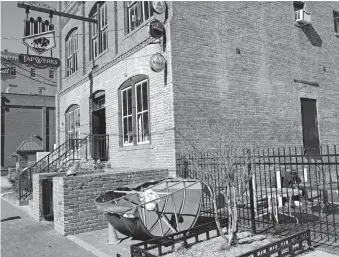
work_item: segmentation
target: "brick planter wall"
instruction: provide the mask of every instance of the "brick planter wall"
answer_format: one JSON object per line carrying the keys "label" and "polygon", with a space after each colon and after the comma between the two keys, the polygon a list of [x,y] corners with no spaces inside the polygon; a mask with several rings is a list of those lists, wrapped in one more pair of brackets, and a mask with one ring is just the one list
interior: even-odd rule
{"label": "brick planter wall", "polygon": [[122,185],[145,182],[149,180],[154,180],[168,177],[168,170],[141,170],[143,171],[123,172],[109,172],[74,176],[68,177],[53,177],[53,198],[54,220],[54,228],[60,233],[64,235],[76,234],[105,228],[107,227],[107,221],[102,211],[98,210],[94,202],[95,198],[100,194],[111,190]]}

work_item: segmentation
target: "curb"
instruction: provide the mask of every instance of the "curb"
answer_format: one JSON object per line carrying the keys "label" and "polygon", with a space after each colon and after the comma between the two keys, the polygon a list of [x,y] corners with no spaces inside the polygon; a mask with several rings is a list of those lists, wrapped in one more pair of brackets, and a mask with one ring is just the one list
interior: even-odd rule
{"label": "curb", "polygon": [[88,251],[92,253],[98,257],[113,257],[111,256],[110,256],[93,246],[80,239],[73,235],[70,235],[65,237],[67,238],[80,246]]}

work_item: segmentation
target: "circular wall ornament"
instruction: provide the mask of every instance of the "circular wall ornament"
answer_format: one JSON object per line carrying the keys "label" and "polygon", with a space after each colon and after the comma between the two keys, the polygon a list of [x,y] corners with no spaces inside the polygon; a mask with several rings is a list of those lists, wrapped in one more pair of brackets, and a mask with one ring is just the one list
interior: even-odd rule
{"label": "circular wall ornament", "polygon": [[165,1],[152,1],[152,6],[155,13],[160,14],[164,13],[166,10],[166,5]]}
{"label": "circular wall ornament", "polygon": [[155,72],[159,72],[165,69],[166,60],[162,54],[161,53],[157,53],[153,55],[150,60],[150,65],[151,69]]}
{"label": "circular wall ornament", "polygon": [[165,29],[163,25],[160,21],[156,20],[153,20],[149,25],[149,34],[154,38],[159,38],[163,36],[165,32]]}

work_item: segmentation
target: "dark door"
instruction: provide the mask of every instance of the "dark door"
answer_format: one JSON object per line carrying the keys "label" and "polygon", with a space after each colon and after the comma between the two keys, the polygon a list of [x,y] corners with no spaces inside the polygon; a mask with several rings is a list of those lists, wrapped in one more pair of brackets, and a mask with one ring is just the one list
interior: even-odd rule
{"label": "dark door", "polygon": [[48,179],[44,179],[43,181],[42,179],[42,207],[43,217],[47,220],[53,220],[53,185],[52,181]]}
{"label": "dark door", "polygon": [[303,138],[303,143],[305,151],[305,154],[310,155],[318,155],[320,152],[319,146],[320,147],[319,139],[318,124],[317,111],[316,100],[312,99],[309,99],[301,98],[301,112],[302,116]]}
{"label": "dark door", "polygon": [[105,108],[102,108],[102,109],[94,111],[92,114],[92,123],[93,143],[92,141],[93,149],[92,158],[96,160],[98,159],[102,160],[106,160],[107,158],[106,145],[106,123],[105,112]]}

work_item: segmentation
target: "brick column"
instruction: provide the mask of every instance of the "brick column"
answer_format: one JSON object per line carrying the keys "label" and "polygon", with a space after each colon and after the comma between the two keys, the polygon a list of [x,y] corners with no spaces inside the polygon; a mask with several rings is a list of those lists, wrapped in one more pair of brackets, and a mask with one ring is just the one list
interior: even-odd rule
{"label": "brick column", "polygon": [[66,214],[64,212],[65,197],[64,196],[64,178],[62,177],[54,177],[53,180],[53,201],[54,221],[54,227],[56,231],[62,234],[64,234],[65,227],[64,222]]}
{"label": "brick column", "polygon": [[40,174],[33,174],[33,179],[32,177],[33,185],[33,201],[32,208],[33,218],[38,221],[41,221],[42,219],[41,211],[42,207],[42,188],[40,178]]}

